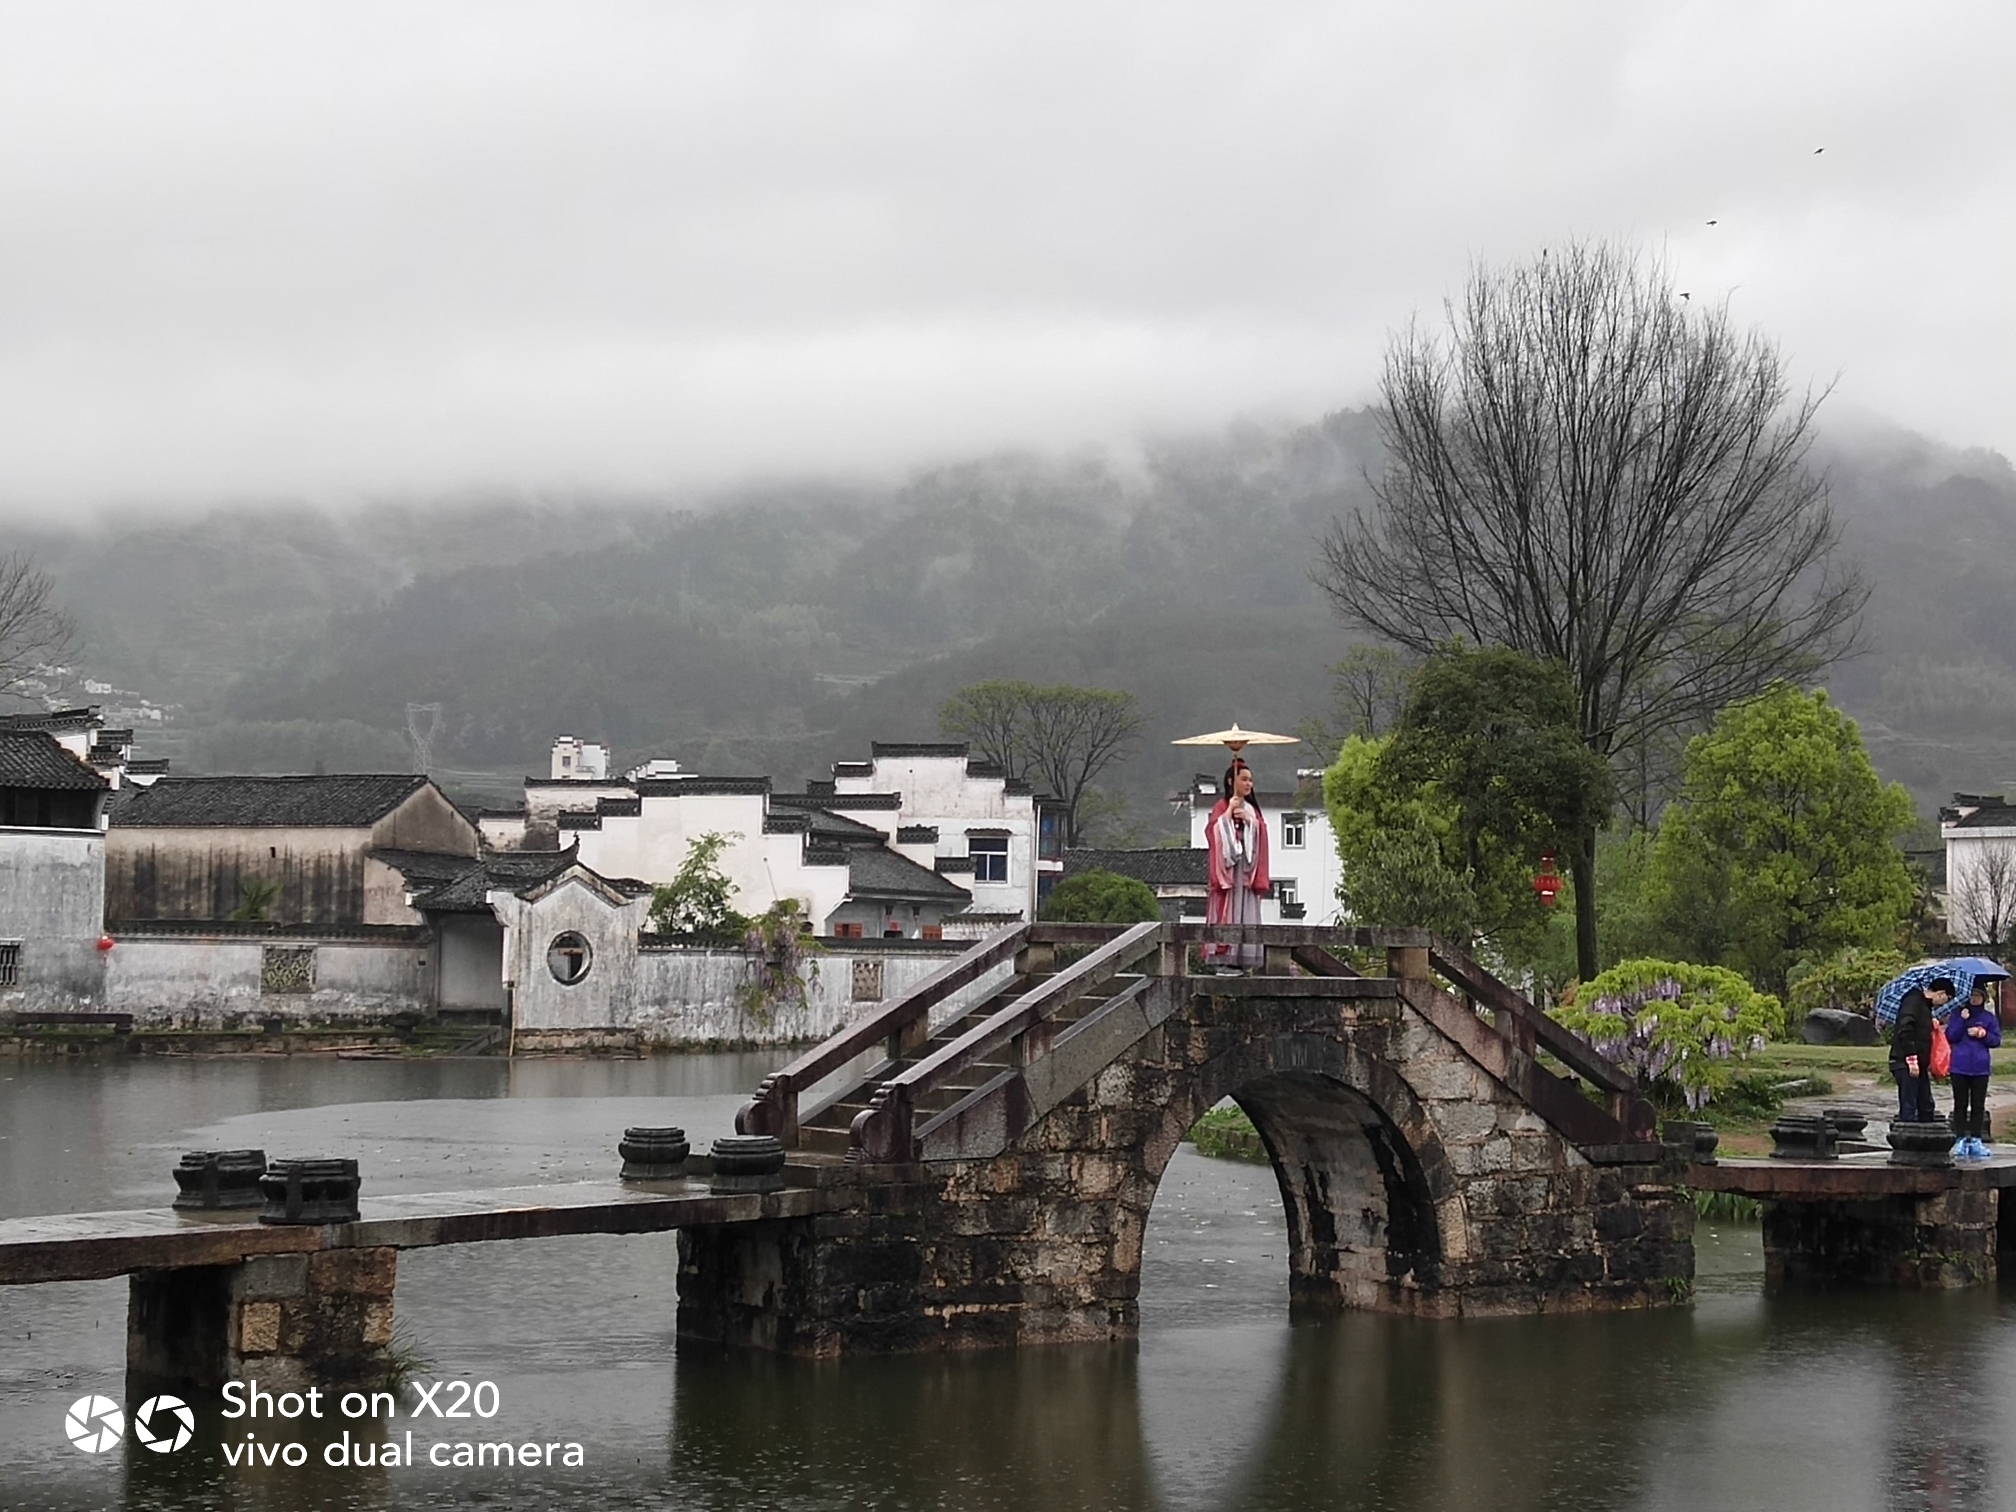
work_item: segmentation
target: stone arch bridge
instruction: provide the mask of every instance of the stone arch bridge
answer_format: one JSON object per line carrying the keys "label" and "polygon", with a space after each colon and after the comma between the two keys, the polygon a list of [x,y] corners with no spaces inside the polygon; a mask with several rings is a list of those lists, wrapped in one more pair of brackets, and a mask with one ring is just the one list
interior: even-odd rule
{"label": "stone arch bridge", "polygon": [[[1691,1295],[1693,1208],[1677,1185],[1683,1166],[1654,1141],[1652,1111],[1625,1077],[1463,953],[1426,932],[1147,925],[1128,927],[1033,925],[1004,931],[766,1080],[737,1116],[741,1133],[776,1135],[791,1151],[792,1180],[830,1188],[822,1214],[681,1230],[680,1337],[808,1354],[1111,1339],[1134,1332],[1143,1235],[1158,1183],[1180,1139],[1200,1114],[1230,1096],[1252,1116],[1273,1161],[1287,1212],[1293,1300],[1433,1317],[1668,1305]],[[1263,948],[1264,969],[1239,976],[1193,974],[1191,946],[1234,939]]]}

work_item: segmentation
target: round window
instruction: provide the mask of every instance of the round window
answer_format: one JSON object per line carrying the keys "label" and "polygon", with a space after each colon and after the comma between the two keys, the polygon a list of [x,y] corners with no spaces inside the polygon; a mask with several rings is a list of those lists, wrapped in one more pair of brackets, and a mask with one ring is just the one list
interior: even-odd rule
{"label": "round window", "polygon": [[547,963],[553,977],[563,985],[573,985],[584,979],[589,971],[592,959],[592,951],[585,937],[575,931],[567,931],[556,936],[548,948]]}

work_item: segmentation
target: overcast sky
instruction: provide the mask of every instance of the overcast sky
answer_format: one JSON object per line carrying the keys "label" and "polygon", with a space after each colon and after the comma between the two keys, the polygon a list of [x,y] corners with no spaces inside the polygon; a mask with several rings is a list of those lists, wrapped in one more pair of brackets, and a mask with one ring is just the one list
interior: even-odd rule
{"label": "overcast sky", "polygon": [[94,505],[409,496],[456,489],[700,488],[753,475],[888,472],[1007,445],[1070,448],[1249,417],[1308,418],[1369,399],[1386,333],[1455,288],[1471,261],[1522,258],[1568,236],[1626,236],[1663,255],[1695,299],[1732,293],[1737,317],[1778,337],[1801,377],[1837,382],[1839,399],[1956,443],[2016,452],[2016,5],[1986,4],[1083,4],[363,4],[37,3],[0,8],[0,508],[19,517]]}

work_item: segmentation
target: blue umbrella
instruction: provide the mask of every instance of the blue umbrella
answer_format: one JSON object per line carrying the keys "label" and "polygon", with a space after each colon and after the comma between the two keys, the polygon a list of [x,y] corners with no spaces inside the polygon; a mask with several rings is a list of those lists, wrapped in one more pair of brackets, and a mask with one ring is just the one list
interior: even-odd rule
{"label": "blue umbrella", "polygon": [[[1980,956],[1928,962],[1908,969],[1880,989],[1875,1000],[1874,1016],[1878,1026],[1888,1026],[1894,1023],[1903,998],[1910,991],[1942,977],[1953,980],[1957,998],[1964,999],[1970,994],[1976,980],[2006,980],[2011,974],[1999,964]],[[1935,1017],[1944,1018],[1946,1009],[1935,1009]]]}

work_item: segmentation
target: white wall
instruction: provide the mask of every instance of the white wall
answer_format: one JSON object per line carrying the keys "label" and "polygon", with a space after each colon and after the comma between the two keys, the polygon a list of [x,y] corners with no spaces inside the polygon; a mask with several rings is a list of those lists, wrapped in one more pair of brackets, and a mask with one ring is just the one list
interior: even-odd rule
{"label": "white wall", "polygon": [[[398,1012],[429,1012],[432,995],[430,948],[425,940],[317,940],[310,937],[128,933],[106,957],[104,1010],[133,1013],[139,1027],[162,1029],[223,1029],[247,1027],[276,1016],[293,1025],[376,1021]],[[267,993],[262,990],[263,949],[267,947],[315,947],[314,990],[306,993]]]}
{"label": "white wall", "polygon": [[16,988],[0,988],[0,1011],[93,1011],[104,986],[104,964],[96,944],[104,924],[104,840],[100,831],[0,826],[0,940],[21,944],[21,983]]}
{"label": "white wall", "polygon": [[692,841],[712,832],[729,837],[718,863],[722,874],[738,889],[732,903],[740,913],[759,915],[780,898],[795,897],[821,934],[848,891],[847,867],[805,865],[802,833],[764,834],[765,797],[762,793],[699,793],[642,796],[638,816],[604,815],[599,828],[564,832],[563,839],[579,839],[579,860],[603,876],[632,878],[653,883],[669,883],[683,864]]}
{"label": "white wall", "polygon": [[[941,951],[831,951],[810,957],[806,1005],[752,1014],[739,998],[753,967],[743,952],[659,947],[634,952],[627,982],[615,990],[589,991],[596,972],[578,988],[562,989],[542,967],[543,983],[529,978],[515,990],[515,1028],[522,1034],[549,1031],[608,1029],[633,1033],[642,1046],[687,1047],[727,1044],[792,1044],[819,1041],[923,980],[968,946],[951,944]],[[882,995],[874,1001],[853,1001],[855,960],[880,966]],[[616,965],[605,957],[597,969]]]}

